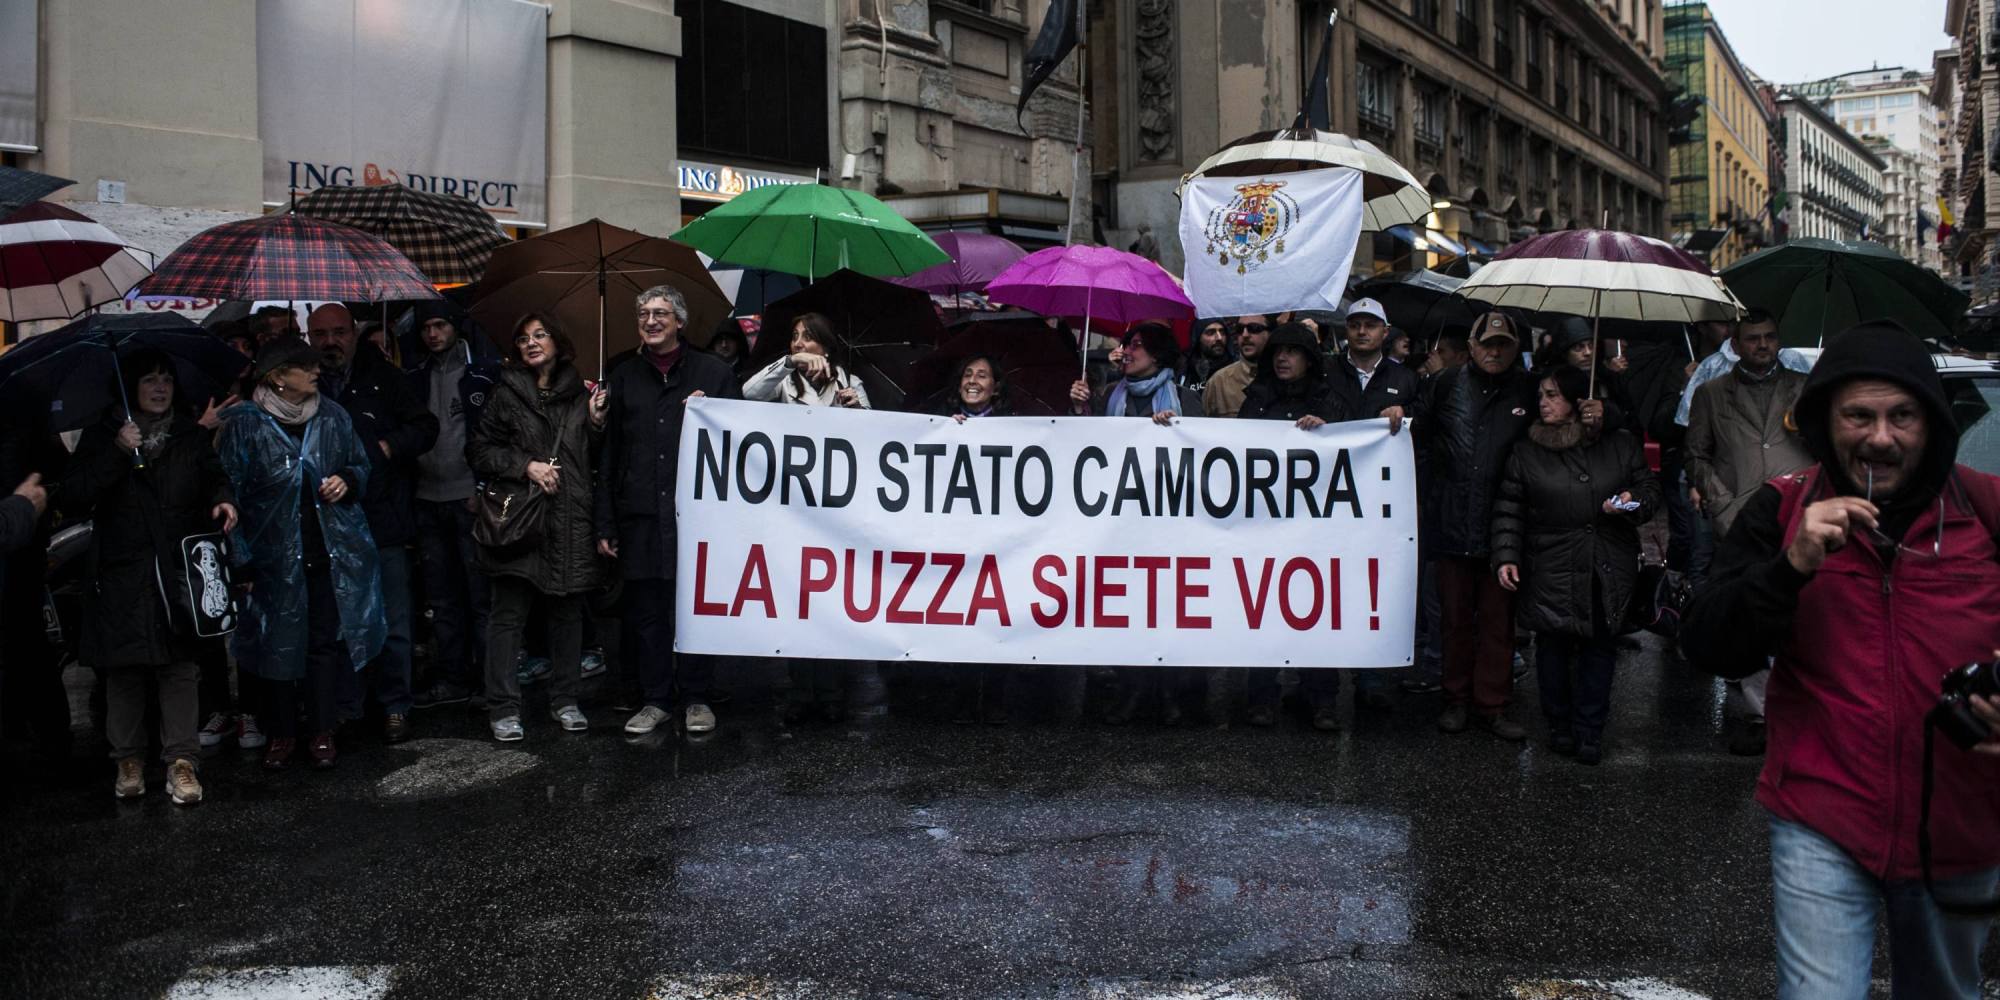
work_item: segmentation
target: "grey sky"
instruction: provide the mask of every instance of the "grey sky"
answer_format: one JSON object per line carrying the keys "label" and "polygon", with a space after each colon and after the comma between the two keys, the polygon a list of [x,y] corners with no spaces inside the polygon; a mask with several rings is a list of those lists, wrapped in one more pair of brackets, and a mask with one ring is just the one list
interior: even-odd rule
{"label": "grey sky", "polygon": [[1709,8],[1741,61],[1761,77],[1777,83],[1795,83],[1868,68],[1874,64],[1929,71],[1932,52],[1950,43],[1943,29],[1946,0],[1709,0]]}

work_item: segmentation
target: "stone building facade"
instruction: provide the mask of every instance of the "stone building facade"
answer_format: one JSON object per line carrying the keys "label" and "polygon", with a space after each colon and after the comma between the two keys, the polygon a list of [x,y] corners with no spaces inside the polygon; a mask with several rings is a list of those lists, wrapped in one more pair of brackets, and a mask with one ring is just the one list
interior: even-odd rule
{"label": "stone building facade", "polygon": [[1934,56],[1933,100],[1948,106],[1950,127],[1941,142],[1940,190],[1955,218],[1955,232],[1942,247],[1947,271],[1958,277],[1977,303],[1991,300],[2000,289],[2000,279],[1995,276],[1995,235],[2000,232],[2000,192],[1992,182],[1991,137],[2000,133],[2000,74],[1990,62],[2000,53],[2000,42],[1989,29],[2000,14],[1997,0],[1947,0],[1944,30],[1952,37],[1953,47]]}
{"label": "stone building facade", "polygon": [[1779,129],[1786,147],[1788,210],[1791,214],[1789,238],[1805,237],[1847,241],[1860,240],[1880,226],[1884,212],[1884,161],[1822,110],[1812,99],[1784,92],[1778,96]]}
{"label": "stone building facade", "polygon": [[[1341,3],[1330,69],[1332,129],[1373,141],[1424,181],[1438,207],[1429,228],[1492,251],[1532,231],[1603,225],[1655,235],[1666,233],[1666,150],[1660,110],[1664,102],[1662,8],[1652,0],[1365,0]],[[1289,126],[1296,115],[1330,6],[1322,0],[1277,0],[1256,4],[1154,0],[1100,0],[1092,9],[1091,91],[1098,158],[1095,192],[1107,241],[1122,246],[1147,225],[1158,235],[1168,267],[1178,268],[1176,188],[1183,176],[1224,143],[1254,132]],[[1363,243],[1356,270],[1437,262],[1386,234]]]}

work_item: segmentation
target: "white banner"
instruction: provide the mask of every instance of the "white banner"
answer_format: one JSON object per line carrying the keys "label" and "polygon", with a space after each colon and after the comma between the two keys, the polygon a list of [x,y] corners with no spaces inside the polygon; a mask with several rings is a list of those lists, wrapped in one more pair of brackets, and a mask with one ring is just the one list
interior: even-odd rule
{"label": "white banner", "polygon": [[277,205],[324,185],[402,184],[419,190],[465,196],[510,226],[546,224],[547,7],[519,0],[260,0],[258,7],[259,126],[264,150],[265,201]]}
{"label": "white banner", "polygon": [[957,423],[945,417],[702,399],[690,401],[678,458],[677,649],[697,653],[915,661],[1194,666],[1391,667],[1410,663],[1418,566],[1413,457],[1408,435],[1390,436],[1385,420],[1356,421],[1305,432],[1282,422],[1188,419],[1164,428],[1143,419],[992,417]]}
{"label": "white banner", "polygon": [[1362,217],[1362,180],[1360,172],[1343,167],[1262,176],[1194,178],[1184,188],[1179,228],[1185,262],[1185,287],[1200,316],[1227,316],[1305,309],[1338,309],[1359,237]]}

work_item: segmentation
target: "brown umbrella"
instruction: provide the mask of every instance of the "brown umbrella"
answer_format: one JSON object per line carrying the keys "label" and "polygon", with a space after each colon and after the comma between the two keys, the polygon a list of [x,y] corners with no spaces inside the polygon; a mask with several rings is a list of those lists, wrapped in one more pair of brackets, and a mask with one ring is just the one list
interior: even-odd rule
{"label": "brown umbrella", "polygon": [[638,346],[635,296],[643,290],[665,283],[681,291],[689,310],[683,336],[698,346],[705,346],[718,323],[730,315],[731,304],[692,248],[594,220],[502,247],[493,254],[483,278],[471,288],[472,314],[496,339],[508,337],[518,316],[530,311],[544,312],[575,342],[578,370],[602,378],[608,358]]}

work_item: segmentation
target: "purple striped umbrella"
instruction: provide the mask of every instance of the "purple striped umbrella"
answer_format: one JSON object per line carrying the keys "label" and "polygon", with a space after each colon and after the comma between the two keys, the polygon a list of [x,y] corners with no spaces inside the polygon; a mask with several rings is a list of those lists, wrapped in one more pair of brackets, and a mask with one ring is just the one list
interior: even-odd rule
{"label": "purple striped umbrella", "polygon": [[970,291],[981,291],[1010,266],[1027,255],[1027,251],[1010,241],[998,236],[982,233],[947,232],[934,237],[934,242],[952,258],[949,262],[930,267],[905,277],[890,278],[894,283],[921,290],[931,294],[956,295]]}
{"label": "purple striped umbrella", "polygon": [[[1701,260],[1661,240],[1629,233],[1600,230],[1571,230],[1540,235],[1512,245],[1465,281],[1456,294],[1467,298],[1514,309],[1643,322],[1687,323],[1738,319],[1744,306]],[[1598,335],[1593,323],[1593,349]]]}
{"label": "purple striped umbrella", "polygon": [[151,255],[128,245],[126,241],[86,216],[54,203],[34,202],[0,221],[0,321],[17,322],[46,319],[70,319],[98,304],[119,299],[150,272]]}
{"label": "purple striped umbrella", "polygon": [[1079,346],[1081,352],[1091,320],[1098,319],[1127,324],[1144,320],[1192,320],[1196,309],[1178,282],[1157,263],[1137,255],[1106,247],[1074,245],[1044,249],[1025,256],[989,283],[986,290],[991,301],[1018,306],[1045,315],[1081,320]]}

